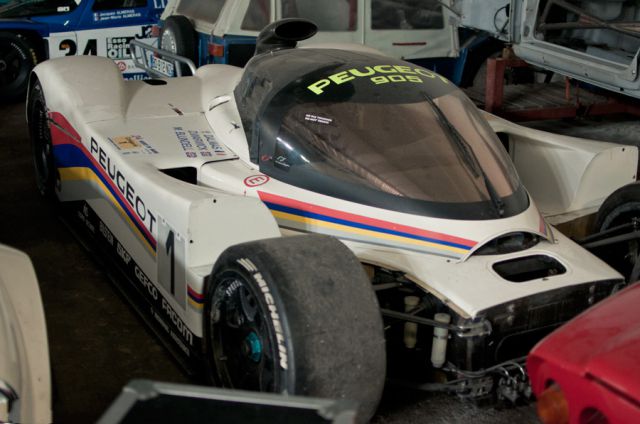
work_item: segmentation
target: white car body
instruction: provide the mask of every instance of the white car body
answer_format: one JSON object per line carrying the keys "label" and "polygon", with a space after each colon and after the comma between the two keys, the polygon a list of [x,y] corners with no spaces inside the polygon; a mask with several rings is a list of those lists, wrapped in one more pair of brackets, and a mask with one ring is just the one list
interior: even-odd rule
{"label": "white car body", "polygon": [[607,197],[617,189],[637,180],[638,147],[555,134],[518,125],[493,115],[486,113],[487,120],[496,133],[508,135],[509,153],[524,184],[548,222],[554,225],[566,223],[595,213]]}
{"label": "white car body", "polygon": [[[374,242],[375,238],[349,236],[343,231],[341,237],[363,261],[406,270],[418,283],[441,294],[470,317],[491,306],[539,292],[541,282],[514,285],[497,282],[491,272],[485,278],[477,274],[476,269],[487,269],[491,262],[470,257],[473,249],[494,238],[517,229],[529,231],[552,241],[545,244],[545,251],[560,258],[567,248],[567,265],[584,254],[584,260],[566,275],[549,282],[549,288],[575,284],[575,280],[615,278],[619,276],[561,234],[546,227],[533,201],[528,211],[511,219],[479,226],[473,222],[455,221],[443,222],[425,218],[417,218],[391,211],[379,210],[328,198],[271,180],[258,188],[247,185],[246,179],[262,175],[255,165],[250,162],[246,139],[241,129],[232,125],[241,123],[231,92],[243,69],[224,65],[206,66],[198,70],[195,77],[167,80],[167,85],[159,87],[121,81],[117,76],[117,69],[109,65],[110,76],[106,72],[108,61],[79,59],[52,62],[41,66],[36,74],[53,95],[47,99],[50,110],[64,115],[78,133],[77,146],[97,161],[99,152],[91,152],[91,139],[96,140],[114,166],[121,170],[149,211],[154,211],[155,220],[148,217],[144,222],[149,235],[161,245],[159,233],[165,225],[181,237],[195,242],[184,246],[185,279],[189,287],[199,294],[218,254],[228,246],[250,240],[281,235],[277,221],[259,199],[260,192],[312,204],[330,205],[334,211],[344,211],[362,217],[374,216],[389,223],[404,224],[417,228],[448,228],[445,235],[469,241],[469,247],[463,249],[416,246],[416,252],[394,249],[394,243]],[[99,198],[88,203],[96,210],[112,216],[108,226],[152,281],[158,281],[162,257],[156,259],[120,217],[108,199]],[[213,159],[193,159],[185,157],[173,129],[177,126],[201,132],[211,132],[221,149]],[[153,140],[153,147],[159,154],[126,155],[108,140],[123,135],[138,135],[144,140]],[[166,176],[158,170],[195,164],[200,168],[199,186],[190,186]],[[194,324],[194,335],[202,336],[196,325],[201,315],[170,298],[172,305],[185,322]],[[463,277],[471,272],[492,288],[470,293]],[[105,82],[82,93],[82,74],[94,77],[100,69]],[[241,220],[243,226],[211,228],[207,223],[211,216],[217,216],[216,221]],[[77,198],[77,191],[64,185],[59,198],[64,201]],[[545,134],[510,123],[503,131]],[[334,234],[334,230],[326,230],[306,222],[301,230]],[[459,275],[460,287],[432,276]],[[637,149],[625,146],[636,153],[627,156],[628,176],[637,157]],[[610,192],[632,180],[611,181]],[[222,95],[225,102],[209,111],[210,105],[219,102]],[[79,180],[75,175],[67,177],[63,173],[62,180]],[[557,198],[562,199],[563,187],[559,187]],[[598,143],[603,147],[613,147],[608,143]],[[586,148],[575,156],[589,152]],[[209,144],[205,151],[214,152]],[[105,190],[91,185],[92,189]]]}
{"label": "white car body", "polygon": [[[480,335],[492,331],[485,317],[500,307],[513,323],[521,301],[550,293],[563,293],[589,286],[589,304],[596,300],[592,294],[606,292],[623,280],[620,274],[547,224],[533,200],[540,194],[544,212],[555,217],[565,214],[586,214],[611,192],[635,178],[638,149],[603,143],[585,143],[524,128],[489,116],[494,131],[509,134],[512,156],[534,194],[523,211],[501,219],[467,220],[422,216],[331,197],[268,177],[252,159],[234,91],[247,70],[227,65],[209,65],[199,68],[194,76],[168,79],[159,82],[123,81],[113,63],[101,58],[81,57],[47,61],[34,70],[45,95],[60,179],[55,192],[60,201],[81,204],[75,213],[89,234],[113,254],[122,268],[131,271],[133,283],[145,293],[154,318],[185,355],[194,357],[203,336],[203,311],[206,279],[220,254],[228,247],[247,241],[311,232],[335,236],[348,246],[363,265],[396,271],[459,315],[461,327],[477,329]],[[508,281],[495,270],[496,264],[538,256],[554,261],[564,271],[520,282]],[[515,232],[538,236],[541,242],[528,249],[502,254],[475,254],[488,243]],[[161,170],[195,169],[194,181],[171,177]],[[452,84],[430,72],[421,75],[445,85]],[[612,176],[604,171],[615,161],[618,172]],[[594,177],[603,180],[596,191],[590,189]],[[519,311],[526,315],[547,305],[540,305]],[[533,162],[521,152],[537,153]],[[371,56],[383,63],[384,56]]]}
{"label": "white car body", "polygon": [[[47,424],[52,421],[51,408],[51,383],[47,334],[44,313],[38,283],[32,263],[26,254],[15,249],[0,244],[0,338],[3,342],[0,351],[0,422],[19,422],[39,424]],[[8,399],[15,395],[17,399]]]}

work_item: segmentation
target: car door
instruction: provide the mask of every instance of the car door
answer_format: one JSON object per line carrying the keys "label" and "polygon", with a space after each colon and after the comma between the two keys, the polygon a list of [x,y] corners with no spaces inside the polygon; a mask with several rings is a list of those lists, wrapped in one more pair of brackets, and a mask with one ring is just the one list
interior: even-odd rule
{"label": "car door", "polygon": [[443,6],[441,1],[435,0],[364,0],[365,21],[364,43],[381,51],[389,56],[410,60],[439,57],[458,57],[458,42],[456,28],[450,24],[451,13],[449,9]]}
{"label": "car door", "polygon": [[640,98],[640,85],[638,61],[640,54],[640,1],[636,0],[623,1],[618,0],[513,0],[514,5],[522,4],[519,9],[511,10],[512,19],[516,19],[514,49],[517,55],[532,64],[620,93]]}

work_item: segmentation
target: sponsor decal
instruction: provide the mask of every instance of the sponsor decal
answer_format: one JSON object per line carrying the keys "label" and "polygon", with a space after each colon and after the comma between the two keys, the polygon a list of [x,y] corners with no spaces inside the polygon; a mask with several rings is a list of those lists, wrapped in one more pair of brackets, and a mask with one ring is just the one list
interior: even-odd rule
{"label": "sponsor decal", "polygon": [[50,125],[56,163],[62,181],[84,181],[94,185],[101,192],[105,199],[109,201],[121,212],[122,216],[152,255],[155,255],[156,241],[153,235],[156,220],[155,216],[146,206],[144,202],[136,193],[135,189],[127,180],[112,160],[93,138],[91,141],[90,151],[80,142],[81,138],[77,132],[61,114],[56,112],[50,112]]}
{"label": "sponsor decal", "polygon": [[143,72],[142,73],[138,72],[139,73],[124,73],[122,77],[126,80],[144,80],[149,78],[148,74],[147,74]]}
{"label": "sponsor decal", "polygon": [[163,9],[166,7],[167,3],[167,1],[165,0],[153,0],[153,4],[155,9]]}
{"label": "sponsor decal", "polygon": [[409,66],[397,65],[377,65],[373,66],[366,66],[360,69],[355,68],[333,74],[317,81],[307,87],[311,91],[317,95],[322,94],[326,88],[332,85],[339,85],[357,78],[368,78],[372,83],[377,85],[391,83],[424,83],[424,78],[431,79],[438,79],[445,84],[451,84],[447,79],[429,70],[422,68],[413,68]]}
{"label": "sponsor decal", "polygon": [[99,165],[111,181],[111,185],[117,187],[119,197],[126,207],[134,212],[140,222],[142,222],[150,234],[154,234],[156,222],[155,214],[147,207],[145,202],[138,194],[135,188],[118,168],[116,164],[101,146],[92,138],[90,142],[90,152]]}
{"label": "sponsor decal", "polygon": [[106,224],[87,203],[83,202],[81,210],[78,214],[85,224],[90,223],[90,228],[98,229],[98,232],[92,231],[96,241],[112,256],[116,258],[118,267],[123,270],[138,291],[151,306],[151,314],[160,326],[186,355],[190,356],[190,348],[195,347],[198,339],[187,326],[180,316],[163,296],[158,288],[135,261],[125,247],[110,230]]}
{"label": "sponsor decal", "polygon": [[179,265],[186,263],[186,247],[185,238],[174,230],[165,219],[160,218],[158,232],[158,246],[156,258],[157,264],[158,285],[164,288],[166,293],[170,293],[173,298],[182,309],[186,309],[187,297],[187,293],[186,270]]}
{"label": "sponsor decal", "polygon": [[[73,40],[69,39],[65,39],[60,42],[58,47],[59,51],[64,52],[64,56],[72,56],[77,54],[78,50],[77,43]],[[97,55],[97,39],[88,39],[83,50],[82,55]]]}
{"label": "sponsor decal", "polygon": [[156,154],[159,152],[154,148],[139,135],[128,135],[124,136],[118,136],[108,139],[117,149],[121,151],[122,155],[147,154]]}
{"label": "sponsor decal", "polygon": [[134,9],[119,9],[121,10],[116,10],[97,12],[93,12],[93,18],[94,22],[101,22],[114,20],[118,20],[130,18],[138,18],[142,16],[142,13],[137,11]]}
{"label": "sponsor decal", "polygon": [[310,122],[322,124],[327,125],[331,124],[334,120],[329,118],[319,116],[312,114],[305,114],[305,120]]}
{"label": "sponsor decal", "polygon": [[250,176],[244,179],[244,184],[248,187],[255,187],[263,185],[267,183],[270,179],[267,175],[260,174],[256,175]]}
{"label": "sponsor decal", "polygon": [[77,217],[85,226],[90,233],[95,234],[96,230],[95,226],[88,217],[89,217],[89,210],[87,205],[85,205],[82,211],[78,211]]}
{"label": "sponsor decal", "polygon": [[142,147],[142,145],[136,140],[136,136],[117,136],[112,139],[117,148],[121,150],[126,149],[133,149]]}
{"label": "sponsor decal", "polygon": [[127,65],[126,63],[122,61],[120,61],[116,62],[117,65],[119,70],[122,72],[126,71],[127,69]]}
{"label": "sponsor decal", "polygon": [[135,35],[135,38],[138,39],[150,38],[153,37],[152,30],[153,32],[153,25],[145,25],[140,27],[140,33]]}
{"label": "sponsor decal", "polygon": [[131,54],[129,46],[130,41],[137,37],[131,36],[127,37],[110,37],[106,38],[106,45],[107,57],[114,60],[121,59],[127,59],[131,58]]}
{"label": "sponsor decal", "polygon": [[226,156],[229,154],[224,147],[217,142],[212,132],[208,130],[189,130],[182,127],[173,127],[174,131],[179,143],[188,158],[211,158],[215,156]]}

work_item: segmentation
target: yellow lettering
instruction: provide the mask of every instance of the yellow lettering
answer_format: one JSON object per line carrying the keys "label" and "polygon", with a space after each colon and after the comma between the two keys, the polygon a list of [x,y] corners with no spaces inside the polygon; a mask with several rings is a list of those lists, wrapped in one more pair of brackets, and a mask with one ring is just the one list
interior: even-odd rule
{"label": "yellow lettering", "polygon": [[443,82],[446,84],[449,84],[449,81],[445,78],[429,70],[420,68],[415,68],[415,72],[419,74],[420,75],[433,79],[437,77]]}
{"label": "yellow lettering", "polygon": [[[390,65],[376,65],[378,66],[374,66],[374,70],[381,73],[394,73],[397,71]],[[389,70],[384,70],[387,69]]]}
{"label": "yellow lettering", "polygon": [[308,86],[308,89],[318,95],[323,93],[323,89],[327,87],[327,86],[331,84],[331,81],[328,79],[322,79]]}
{"label": "yellow lettering", "polygon": [[415,72],[411,70],[412,69],[408,66],[395,65],[394,67],[398,72],[402,73],[415,74]]}
{"label": "yellow lettering", "polygon": [[357,77],[361,77],[370,76],[374,74],[375,72],[370,66],[366,66],[365,69],[369,71],[365,73],[357,69],[352,69],[348,71],[348,72]]}
{"label": "yellow lettering", "polygon": [[436,77],[436,74],[431,71],[424,69],[416,68],[415,70],[418,74],[432,79]]}
{"label": "yellow lettering", "polygon": [[377,85],[387,83],[389,82],[389,79],[387,77],[383,76],[379,76],[375,77],[372,77],[371,80],[373,82]]}
{"label": "yellow lettering", "polygon": [[355,77],[353,76],[348,75],[348,71],[344,71],[330,76],[328,78],[334,82],[338,85],[351,80],[355,79]]}

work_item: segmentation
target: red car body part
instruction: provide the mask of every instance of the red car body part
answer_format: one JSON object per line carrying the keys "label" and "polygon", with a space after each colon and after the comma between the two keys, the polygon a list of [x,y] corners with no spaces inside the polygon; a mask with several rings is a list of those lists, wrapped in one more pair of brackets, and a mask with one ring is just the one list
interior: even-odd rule
{"label": "red car body part", "polygon": [[544,423],[598,424],[603,423],[640,423],[640,314],[640,284],[636,283],[631,286],[591,308],[545,338],[529,354],[527,365],[533,391],[538,399],[538,413]]}

